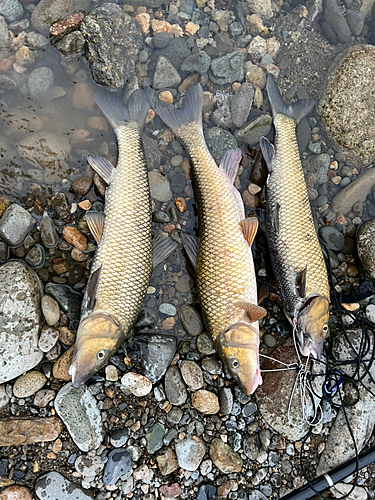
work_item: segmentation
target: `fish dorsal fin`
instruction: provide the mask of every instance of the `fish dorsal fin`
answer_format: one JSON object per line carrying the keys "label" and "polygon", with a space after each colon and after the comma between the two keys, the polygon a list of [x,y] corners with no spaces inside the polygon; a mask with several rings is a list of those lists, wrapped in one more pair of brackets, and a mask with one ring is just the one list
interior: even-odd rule
{"label": "fish dorsal fin", "polygon": [[198,243],[199,242],[198,238],[194,235],[193,234],[181,233],[181,238],[183,245],[184,248],[193,267],[196,268],[197,261]]}
{"label": "fish dorsal fin", "polygon": [[108,185],[112,175],[115,169],[113,165],[105,158],[97,155],[89,154],[87,156],[87,160],[90,165],[100,176]]}
{"label": "fish dorsal fin", "polygon": [[301,298],[305,298],[306,294],[306,282],[307,270],[307,266],[297,274],[296,279],[296,290]]}
{"label": "fish dorsal fin", "polygon": [[88,225],[90,231],[94,237],[98,245],[100,242],[102,237],[104,226],[105,216],[103,212],[91,211],[86,213],[86,221]]}
{"label": "fish dorsal fin", "polygon": [[272,224],[274,228],[276,236],[277,235],[279,234],[279,220],[280,204],[278,203],[276,203],[276,207],[272,215]]}
{"label": "fish dorsal fin", "polygon": [[175,250],[178,244],[170,239],[167,233],[159,232],[154,238],[152,244],[152,252],[153,270],[162,262],[167,259],[170,254]]}
{"label": "fish dorsal fin", "polygon": [[87,308],[88,311],[92,311],[94,308],[96,300],[96,292],[98,284],[101,268],[101,266],[95,270],[91,275],[87,286],[86,294],[88,299]]}
{"label": "fish dorsal fin", "polygon": [[272,163],[275,156],[275,151],[274,147],[266,137],[261,137],[260,141],[260,145],[264,159],[266,163],[269,173],[273,172],[272,171]]}
{"label": "fish dorsal fin", "polygon": [[244,301],[240,301],[235,303],[235,306],[239,307],[241,309],[245,310],[249,317],[251,322],[254,322],[266,316],[267,312],[264,308],[258,305],[250,303]]}
{"label": "fish dorsal fin", "polygon": [[224,171],[230,180],[232,184],[234,183],[242,157],[242,152],[240,148],[236,148],[228,151],[224,154],[222,158],[220,163],[219,168]]}
{"label": "fish dorsal fin", "polygon": [[255,217],[250,217],[250,218],[240,221],[240,225],[244,236],[249,245],[250,246],[251,246],[253,242],[258,229],[258,219]]}

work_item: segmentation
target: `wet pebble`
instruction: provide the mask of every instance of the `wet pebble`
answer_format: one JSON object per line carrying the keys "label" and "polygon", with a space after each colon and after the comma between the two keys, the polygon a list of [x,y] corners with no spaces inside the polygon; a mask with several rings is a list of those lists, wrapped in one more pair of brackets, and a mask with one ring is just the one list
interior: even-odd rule
{"label": "wet pebble", "polygon": [[163,176],[160,172],[156,171],[152,171],[148,173],[149,180],[150,186],[151,199],[152,198],[157,201],[164,202],[169,202],[172,198],[172,193],[170,185],[170,182],[167,177]]}
{"label": "wet pebble", "polygon": [[274,335],[267,333],[262,338],[263,342],[269,347],[275,347],[277,343],[277,339]]}
{"label": "wet pebble", "polygon": [[166,303],[162,303],[159,307],[159,311],[163,314],[165,314],[169,316],[173,316],[176,315],[177,311],[175,307],[171,304]]}
{"label": "wet pebble", "polygon": [[230,446],[219,439],[215,438],[212,441],[209,452],[211,460],[212,460],[217,468],[223,473],[228,474],[236,472],[240,472],[242,468],[242,460],[238,453],[235,453]]}
{"label": "wet pebble", "polygon": [[215,375],[221,374],[222,372],[222,365],[221,361],[213,357],[203,358],[201,365],[202,363],[202,368],[205,370],[209,373]]}
{"label": "wet pebble", "polygon": [[91,188],[93,183],[93,179],[89,177],[81,177],[81,178],[74,180],[71,187],[72,191],[76,194],[80,196],[83,196],[87,194]]}
{"label": "wet pebble", "polygon": [[172,450],[171,448],[167,448],[165,451],[156,457],[159,469],[162,475],[167,475],[174,471],[178,468],[178,462],[175,454]]}
{"label": "wet pebble", "polygon": [[108,460],[105,466],[103,476],[103,483],[107,486],[114,486],[120,477],[128,474],[132,469],[132,458],[130,454],[127,449],[123,448],[118,448],[118,449],[111,451],[108,456]]}
{"label": "wet pebble", "polygon": [[12,23],[21,19],[24,11],[21,3],[17,0],[3,0],[0,4],[0,15],[3,16],[8,23]]}
{"label": "wet pebble", "polygon": [[204,414],[215,414],[219,412],[220,408],[218,397],[213,393],[203,389],[201,389],[196,392],[192,393],[191,397],[192,401],[192,405],[199,411]]}
{"label": "wet pebble", "polygon": [[85,251],[87,248],[87,239],[80,231],[77,227],[73,226],[66,226],[63,230],[63,235],[66,241],[71,244],[76,248],[81,251]]}
{"label": "wet pebble", "polygon": [[240,128],[246,123],[251,107],[253,101],[254,93],[254,89],[252,85],[248,82],[244,82],[236,93],[231,103],[231,112],[233,124],[237,127]]}
{"label": "wet pebble", "polygon": [[186,389],[185,384],[182,378],[179,370],[177,366],[171,366],[167,371],[165,375],[164,385],[166,395],[170,403],[177,406],[184,404],[187,398],[187,393]]}
{"label": "wet pebble", "polygon": [[47,352],[51,350],[57,342],[59,338],[59,330],[48,326],[44,326],[42,329],[40,336],[38,345],[40,350],[44,352]]}
{"label": "wet pebble", "polygon": [[55,409],[65,424],[73,440],[80,449],[86,452],[90,450],[98,448],[103,439],[103,432],[100,411],[98,410],[96,400],[86,386],[75,388],[70,384],[66,384],[59,392],[55,400]]}
{"label": "wet pebble", "polygon": [[25,257],[25,260],[31,267],[35,268],[39,268],[43,266],[45,262],[45,252],[43,247],[39,244],[35,244],[28,252]]}
{"label": "wet pebble", "polygon": [[147,429],[146,432],[147,450],[150,455],[162,448],[163,444],[163,438],[166,433],[164,426],[158,423],[156,423]]}
{"label": "wet pebble", "polygon": [[238,130],[235,132],[235,136],[238,141],[242,141],[251,146],[258,144],[262,136],[266,136],[270,132],[272,123],[272,119],[270,115],[266,114],[262,114],[257,116],[251,120]]}
{"label": "wet pebble", "polygon": [[148,378],[142,375],[135,373],[131,372],[127,372],[121,379],[121,383],[128,389],[137,397],[142,397],[148,394],[152,389],[152,384]]}
{"label": "wet pebble", "polygon": [[210,354],[213,350],[213,343],[211,338],[206,332],[200,334],[197,338],[197,348],[200,353],[204,355]]}
{"label": "wet pebble", "polygon": [[222,388],[221,388],[219,393],[220,411],[222,415],[230,415],[232,410],[233,404],[233,394],[230,388],[228,387],[224,387]]}
{"label": "wet pebble", "polygon": [[188,74],[193,73],[204,74],[209,69],[211,62],[211,58],[204,50],[199,52],[191,55],[186,58],[182,63],[180,67],[181,71]]}
{"label": "wet pebble", "polygon": [[67,327],[60,327],[58,328],[59,332],[59,341],[63,343],[64,345],[69,346],[73,345],[75,341],[75,333]]}
{"label": "wet pebble", "polygon": [[156,65],[153,82],[153,87],[156,89],[162,89],[168,87],[177,87],[181,82],[181,78],[178,72],[171,62],[167,58],[163,56],[159,56]]}
{"label": "wet pebble", "polygon": [[193,286],[194,282],[192,278],[187,274],[183,274],[179,279],[175,286],[176,290],[182,293],[187,293]]}
{"label": "wet pebble", "polygon": [[201,388],[203,385],[203,376],[202,371],[198,364],[193,361],[184,360],[181,364],[180,368],[183,379],[190,389],[196,390]]}
{"label": "wet pebble", "polygon": [[185,470],[189,471],[193,471],[197,470],[204,456],[206,451],[206,447],[200,439],[186,438],[181,440],[176,443],[175,449],[179,467]]}
{"label": "wet pebble", "polygon": [[159,32],[154,35],[153,40],[154,47],[160,49],[164,48],[169,44],[170,40],[169,34],[166,32]]}
{"label": "wet pebble", "polygon": [[58,244],[59,239],[56,232],[55,226],[53,220],[47,215],[46,211],[43,216],[42,220],[40,224],[40,232],[41,238],[43,243],[46,248],[55,248]]}
{"label": "wet pebble", "polygon": [[324,243],[326,244],[328,248],[334,251],[341,251],[344,246],[345,242],[345,238],[343,234],[334,227],[332,226],[321,226],[319,229],[319,235]]}
{"label": "wet pebble", "polygon": [[184,328],[189,335],[193,336],[197,336],[201,334],[203,328],[203,324],[199,314],[197,312],[193,306],[189,305],[185,305],[180,308],[178,312],[181,323]]}
{"label": "wet pebble", "polygon": [[108,381],[115,382],[117,381],[119,377],[117,368],[113,365],[110,364],[105,367],[105,373],[107,382]]}
{"label": "wet pebble", "polygon": [[54,74],[50,68],[46,67],[40,67],[33,70],[30,74],[28,78],[28,85],[29,93],[32,99],[38,100],[44,97],[49,95],[53,87],[54,83]]}
{"label": "wet pebble", "polygon": [[216,493],[217,489],[214,485],[209,484],[205,484],[205,485],[200,486],[197,496],[197,500],[212,500],[216,497]]}
{"label": "wet pebble", "polygon": [[35,222],[29,212],[22,207],[16,204],[11,204],[6,210],[0,220],[0,236],[9,246],[20,246],[32,228]]}
{"label": "wet pebble", "polygon": [[50,389],[44,389],[37,391],[34,397],[33,404],[38,407],[41,408],[45,407],[49,404],[48,403],[54,400],[56,394],[54,390]]}
{"label": "wet pebble", "polygon": [[43,387],[47,380],[44,374],[35,370],[33,370],[26,373],[20,377],[14,382],[13,389],[13,393],[15,397],[22,398],[26,398],[33,395]]}
{"label": "wet pebble", "polygon": [[167,224],[170,222],[170,218],[168,214],[166,212],[158,210],[155,210],[152,215],[152,218],[153,222],[158,223]]}
{"label": "wet pebble", "polygon": [[124,427],[116,430],[111,434],[110,441],[112,445],[116,448],[120,448],[125,445],[129,437],[130,432],[128,428]]}

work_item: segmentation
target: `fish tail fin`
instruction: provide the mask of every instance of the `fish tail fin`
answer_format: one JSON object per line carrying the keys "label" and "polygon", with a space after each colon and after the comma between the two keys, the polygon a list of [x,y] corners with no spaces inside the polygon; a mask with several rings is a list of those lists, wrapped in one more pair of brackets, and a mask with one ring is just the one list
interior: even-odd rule
{"label": "fish tail fin", "polygon": [[168,105],[158,100],[157,102],[153,103],[154,108],[156,112],[165,124],[172,130],[175,135],[179,136],[179,129],[183,126],[185,126],[191,123],[197,124],[202,128],[202,118],[203,96],[202,88],[200,84],[189,88],[184,96],[181,109],[176,109],[172,104]]}
{"label": "fish tail fin", "polygon": [[137,90],[131,95],[126,104],[122,102],[118,95],[112,94],[106,91],[101,91],[94,94],[94,98],[98,106],[114,130],[126,122],[137,122],[141,128],[142,127],[150,107],[149,101],[153,98],[154,91],[150,88],[148,88],[141,90]]}
{"label": "fish tail fin", "polygon": [[290,105],[286,105],[283,100],[278,87],[273,76],[274,75],[269,74],[267,78],[267,92],[271,106],[273,117],[280,113],[290,118],[294,119],[297,123],[312,110],[316,103],[315,99],[308,99],[300,100]]}

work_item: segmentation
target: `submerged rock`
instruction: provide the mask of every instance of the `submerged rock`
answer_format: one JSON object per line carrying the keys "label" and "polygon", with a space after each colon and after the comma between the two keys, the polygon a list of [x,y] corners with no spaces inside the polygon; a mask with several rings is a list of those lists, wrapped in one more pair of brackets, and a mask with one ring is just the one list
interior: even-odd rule
{"label": "submerged rock", "polygon": [[167,58],[163,56],[159,56],[156,66],[153,82],[153,87],[156,89],[160,89],[168,87],[175,87],[179,85],[181,81],[181,77],[176,69]]}
{"label": "submerged rock", "polygon": [[228,131],[222,129],[218,127],[213,127],[205,130],[205,137],[207,145],[216,163],[219,165],[220,161],[222,157],[228,150],[237,148],[237,141],[233,135]]}
{"label": "submerged rock", "polygon": [[52,24],[65,18],[69,15],[80,10],[85,10],[89,4],[91,0],[40,0],[40,1],[32,12],[31,19],[31,23],[34,29],[46,35],[48,35]]}
{"label": "submerged rock", "polygon": [[232,120],[235,126],[239,128],[245,124],[249,114],[252,105],[254,94],[254,87],[249,82],[244,82],[236,93],[231,103],[231,110]]}
{"label": "submerged rock", "polygon": [[29,135],[18,144],[18,154],[26,161],[33,166],[43,168],[47,168],[54,165],[59,166],[61,161],[66,160],[71,148],[67,137],[52,134],[51,132],[42,131]]}
{"label": "submerged rock", "polygon": [[124,12],[120,6],[113,3],[104,3],[86,16],[81,25],[81,31],[87,42],[86,55],[94,81],[99,84],[111,87],[116,90],[121,89],[135,74],[135,66],[138,59],[138,52],[142,48],[143,40],[141,29],[137,22]]}
{"label": "submerged rock", "polygon": [[42,320],[40,306],[41,293],[39,280],[36,274],[20,261],[11,261],[0,267],[0,383],[10,380],[33,368],[42,360],[43,354],[38,347],[39,333],[42,327]]}
{"label": "submerged rock", "polygon": [[261,137],[266,136],[270,132],[272,124],[272,119],[270,115],[266,114],[260,114],[251,120],[240,129],[235,132],[235,136],[238,141],[244,142],[249,145],[253,146],[260,142]]}
{"label": "submerged rock", "polygon": [[13,204],[9,206],[0,220],[0,236],[8,245],[16,247],[21,245],[32,228],[35,222],[29,212],[22,207],[16,204]]}
{"label": "submerged rock", "polygon": [[97,403],[94,397],[85,385],[79,388],[74,388],[72,384],[68,383],[58,393],[55,400],[55,409],[65,424],[73,440],[80,449],[86,452],[98,448],[103,440],[103,430],[100,412],[97,407]]}
{"label": "submerged rock", "polygon": [[[362,165],[369,165],[375,156],[375,124],[373,118],[375,114],[375,103],[373,96],[375,89],[375,47],[371,45],[357,45],[344,51],[334,62],[329,70],[328,77],[324,85],[318,107],[318,113],[321,117],[322,125],[332,143],[335,150],[345,154],[347,164],[355,166]],[[357,103],[354,107],[353,102]]]}
{"label": "submerged rock", "polygon": [[370,194],[375,183],[375,168],[365,169],[355,180],[336,194],[332,201],[332,210],[336,212],[340,212],[346,215],[351,211],[354,204],[359,201],[363,203],[366,199],[368,194]]}

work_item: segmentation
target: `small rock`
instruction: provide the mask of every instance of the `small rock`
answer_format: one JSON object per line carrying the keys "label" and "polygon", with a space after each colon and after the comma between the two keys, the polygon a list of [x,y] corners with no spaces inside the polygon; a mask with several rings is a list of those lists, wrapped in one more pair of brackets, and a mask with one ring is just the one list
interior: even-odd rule
{"label": "small rock", "polygon": [[87,194],[91,188],[93,183],[93,179],[89,177],[84,177],[74,180],[71,187],[71,188],[74,193],[80,196],[83,196]]}
{"label": "small rock", "polygon": [[47,215],[46,211],[43,215],[42,221],[40,223],[40,233],[42,241],[45,247],[49,249],[54,248],[58,245],[59,239],[56,232],[55,226],[53,220]]}
{"label": "small rock", "polygon": [[44,97],[49,96],[51,92],[54,85],[54,74],[50,68],[46,67],[40,67],[33,70],[30,74],[28,78],[28,85],[29,93],[32,99],[38,100]]}
{"label": "small rock", "polygon": [[201,319],[199,315],[193,306],[189,305],[183,305],[178,312],[181,323],[183,327],[189,335],[194,336],[199,336],[203,329],[203,324]]}
{"label": "small rock", "polygon": [[81,251],[85,251],[87,248],[87,239],[80,231],[77,227],[73,226],[66,226],[63,230],[63,235],[66,241],[71,244],[76,248]]}
{"label": "small rock", "polygon": [[3,16],[8,23],[12,23],[21,19],[23,15],[24,11],[21,3],[17,0],[3,0],[0,4],[0,15]]}
{"label": "small rock", "polygon": [[220,409],[220,413],[223,415],[230,415],[233,405],[233,395],[231,389],[228,387],[224,387],[222,388],[221,388],[219,393]]}
{"label": "small rock", "polygon": [[196,392],[192,394],[192,405],[199,411],[204,414],[215,414],[219,412],[220,408],[219,401],[216,395],[212,392],[201,389]]}
{"label": "small rock", "polygon": [[319,186],[325,184],[328,180],[328,175],[329,167],[331,162],[330,155],[323,153],[325,154],[312,155],[308,156],[304,162],[303,160],[303,167],[307,170],[315,175],[315,181]]}
{"label": "small rock", "polygon": [[366,169],[366,170],[357,177],[355,181],[352,182],[338,193],[334,197],[332,201],[332,210],[337,213],[340,212],[344,215],[347,215],[352,209],[355,202],[365,202],[368,195],[370,194],[375,183],[375,168]]}
{"label": "small rock", "polygon": [[[167,58],[163,56],[159,56],[156,66],[155,71],[153,82],[153,87],[156,89],[160,89],[168,87],[177,87],[181,82],[181,78],[178,72],[175,68]],[[163,201],[162,199],[158,201]]]}
{"label": "small rock", "polygon": [[12,418],[0,420],[0,446],[17,446],[30,444],[38,442],[47,442],[54,441],[59,435],[63,427],[61,420],[56,417],[35,418],[21,417],[12,417]]}
{"label": "small rock", "polygon": [[25,261],[32,267],[35,268],[39,268],[43,266],[45,262],[45,253],[44,249],[41,245],[37,244],[35,244],[28,252],[25,257]]}
{"label": "small rock", "polygon": [[8,487],[1,492],[0,495],[0,500],[33,500],[32,494],[31,493],[28,488],[21,486],[17,485],[13,485],[13,486]]}
{"label": "small rock", "polygon": [[330,491],[331,491],[334,497],[339,499],[346,495],[350,495],[347,497],[351,500],[367,500],[368,496],[365,488],[357,486],[355,486],[353,490],[353,484],[340,483],[336,483],[334,487],[332,487]]}
{"label": "small rock", "polygon": [[180,67],[181,72],[188,73],[195,73],[201,74],[206,73],[210,66],[211,62],[211,58],[205,51],[201,51],[187,57],[183,62]]}
{"label": "small rock", "polygon": [[261,137],[266,136],[270,132],[272,123],[272,119],[270,115],[266,114],[261,114],[256,117],[246,124],[240,129],[235,132],[235,136],[238,141],[244,142],[249,145],[253,146],[259,143]]}
{"label": "small rock", "polygon": [[166,303],[162,303],[159,307],[159,311],[163,314],[170,316],[174,316],[176,313],[177,312],[175,306],[174,306],[171,304]]}
{"label": "small rock", "polygon": [[187,398],[187,393],[185,385],[183,381],[179,370],[177,366],[171,366],[167,371],[165,375],[165,380],[164,382],[166,395],[170,403],[177,406],[184,404]]}
{"label": "small rock", "polygon": [[253,101],[254,93],[254,88],[250,83],[246,82],[241,85],[241,87],[236,93],[231,103],[231,112],[233,124],[237,127],[240,128],[246,123],[251,107]]}
{"label": "small rock", "polygon": [[118,429],[112,433],[110,440],[111,444],[116,448],[120,448],[125,445],[129,437],[130,432],[129,432],[128,428],[126,427]]}
{"label": "small rock", "polygon": [[117,368],[113,365],[110,364],[105,367],[106,380],[108,381],[115,382],[117,381],[119,377]]}
{"label": "small rock", "polygon": [[218,375],[222,373],[222,362],[217,359],[213,357],[207,357],[209,358],[204,358],[202,361],[202,368],[212,375]]}
{"label": "small rock", "polygon": [[59,330],[55,328],[44,326],[42,329],[38,345],[39,349],[43,352],[49,352],[55,345],[59,339]]}
{"label": "small rock", "polygon": [[103,476],[103,483],[107,486],[114,486],[120,477],[128,474],[132,469],[132,458],[130,454],[127,449],[123,448],[118,448],[118,449],[111,451],[108,456],[108,460],[105,466]]}
{"label": "small rock", "polygon": [[199,439],[186,438],[177,442],[175,448],[179,467],[185,470],[189,471],[193,471],[197,470],[204,456],[206,451],[206,447],[203,442]]}
{"label": "small rock", "polygon": [[[48,326],[53,326],[59,321],[60,317],[60,309],[57,301],[48,295],[43,295],[41,302],[41,306],[44,317],[46,322]],[[48,351],[43,351],[46,352]]]}
{"label": "small rock", "polygon": [[5,384],[1,384],[0,387],[0,409],[4,408],[8,403],[10,398],[9,397],[5,387]]}
{"label": "small rock", "polygon": [[232,449],[228,444],[224,443],[219,439],[216,438],[212,440],[209,452],[211,460],[212,460],[217,468],[224,474],[229,474],[237,472],[241,472],[242,466],[242,460],[238,453],[235,453]]}
{"label": "small rock", "polygon": [[150,455],[162,448],[163,444],[163,438],[166,433],[164,426],[156,422],[152,427],[149,427],[146,431],[147,450]]}
{"label": "small rock", "polygon": [[177,483],[173,483],[170,485],[166,485],[159,487],[159,490],[162,495],[162,498],[175,498],[181,495],[182,491],[181,486]]}
{"label": "small rock", "polygon": [[321,226],[319,229],[319,235],[322,240],[329,249],[336,251],[341,251],[345,244],[345,239],[344,235],[333,226]]}
{"label": "small rock", "polygon": [[149,180],[150,186],[151,199],[152,198],[157,201],[164,202],[170,201],[172,198],[172,193],[170,185],[170,182],[167,177],[163,176],[160,172],[152,171],[148,173]]}
{"label": "small rock", "polygon": [[171,473],[177,469],[179,465],[175,454],[172,450],[171,448],[166,448],[166,450],[161,454],[156,457],[156,460],[158,464],[159,469],[162,475],[167,475]]}
{"label": "small rock", "polygon": [[245,54],[241,51],[237,50],[218,58],[212,60],[210,68],[210,76],[213,83],[221,85],[230,84],[236,81],[241,82],[244,77],[243,64],[244,66]]}
{"label": "small rock", "polygon": [[203,376],[201,368],[193,361],[183,360],[180,367],[181,371],[181,374],[185,382],[191,389],[195,390],[200,389],[203,385]]}
{"label": "small rock", "polygon": [[56,499],[56,492],[58,492],[58,500],[92,500],[92,497],[84,492],[77,484],[67,479],[54,470],[41,476],[36,480],[35,489],[36,494],[39,500],[52,500]]}
{"label": "small rock", "polygon": [[154,34],[153,41],[154,47],[160,49],[166,48],[170,41],[170,37],[168,33],[163,31],[164,32],[159,32]]}
{"label": "small rock", "polygon": [[260,36],[255,36],[247,48],[247,51],[249,55],[250,60],[254,62],[255,63],[259,61],[265,55],[267,51],[267,47],[266,40]]}
{"label": "small rock", "polygon": [[20,246],[23,242],[35,223],[35,222],[30,213],[20,206],[16,204],[11,204],[6,210],[0,220],[0,237],[10,246]]}
{"label": "small rock", "polygon": [[35,370],[33,370],[26,373],[20,377],[14,382],[13,389],[13,393],[15,397],[22,398],[26,398],[33,395],[42,388],[45,384],[47,380],[44,374]]}
{"label": "small rock", "polygon": [[323,17],[321,23],[321,27],[323,35],[327,38],[330,43],[335,45],[341,43],[345,43],[349,42],[350,38],[350,30],[347,21],[343,15],[335,0],[327,0],[324,4],[323,13]]}
{"label": "small rock", "polygon": [[55,391],[50,389],[42,389],[37,392],[34,397],[33,404],[38,407],[42,408],[47,406],[49,402],[53,401],[55,397]]}
{"label": "small rock", "polygon": [[228,150],[237,148],[237,141],[233,135],[228,131],[222,129],[218,127],[213,127],[205,130],[205,137],[207,145],[216,163],[219,165],[222,157]]}
{"label": "small rock", "polygon": [[75,333],[67,327],[58,327],[59,333],[59,341],[63,343],[64,345],[69,346],[73,345],[75,341]]}
{"label": "small rock", "polygon": [[128,389],[137,397],[142,397],[148,394],[152,389],[152,384],[148,378],[142,375],[135,373],[131,372],[127,372],[121,379],[121,383]]}
{"label": "small rock", "polygon": [[103,439],[103,431],[100,411],[98,410],[96,400],[89,390],[84,386],[75,389],[70,383],[64,386],[59,392],[55,400],[55,409],[65,424],[73,440],[80,449],[86,452],[99,447]]}

